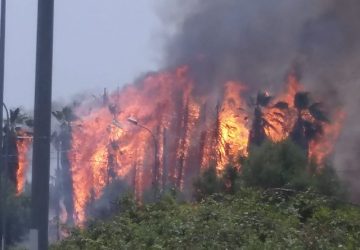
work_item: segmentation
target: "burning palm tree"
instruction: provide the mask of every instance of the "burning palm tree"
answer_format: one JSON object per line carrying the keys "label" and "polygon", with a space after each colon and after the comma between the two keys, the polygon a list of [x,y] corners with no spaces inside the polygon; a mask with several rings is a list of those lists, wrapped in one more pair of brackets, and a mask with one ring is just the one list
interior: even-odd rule
{"label": "burning palm tree", "polygon": [[[267,137],[266,130],[272,130],[277,131],[277,128],[271,123],[274,121],[282,125],[282,122],[278,119],[273,118],[272,121],[268,120],[264,111],[264,109],[268,108],[287,109],[288,105],[284,102],[280,102],[276,103],[273,107],[269,107],[273,98],[273,97],[268,94],[269,93],[259,92],[256,99],[254,112],[252,125],[249,137],[249,146],[255,145],[256,146],[260,146],[264,142]],[[277,116],[282,115],[276,112],[272,115]]]}
{"label": "burning palm tree", "polygon": [[62,194],[64,195],[64,203],[68,216],[67,221],[72,223],[72,217],[74,208],[73,204],[72,187],[72,181],[70,165],[68,154],[71,148],[71,142],[72,144],[71,135],[72,126],[71,128],[71,122],[77,119],[70,107],[65,107],[60,111],[56,111],[52,112],[53,116],[59,121],[60,125],[60,133],[53,133],[53,141],[56,148],[60,157],[61,167],[61,179],[60,183],[62,184],[61,187],[63,190]]}
{"label": "burning palm tree", "polygon": [[[30,142],[31,134],[30,129],[33,125],[33,121],[26,115],[21,112],[20,107],[14,110],[10,110],[10,114],[9,121],[6,126],[4,130],[6,134],[6,144],[7,150],[3,151],[8,153],[6,156],[8,160],[8,169],[9,179],[15,186],[18,193],[22,192],[25,182],[26,174],[27,166],[28,168],[27,154]],[[27,129],[24,127],[28,127]]]}
{"label": "burning palm tree", "polygon": [[312,103],[308,92],[296,92],[294,100],[294,106],[297,111],[297,118],[293,128],[290,134],[290,138],[304,150],[308,155],[309,149],[309,143],[317,137],[323,133],[323,122],[329,123],[329,120],[325,114],[322,109],[322,103],[318,102]]}

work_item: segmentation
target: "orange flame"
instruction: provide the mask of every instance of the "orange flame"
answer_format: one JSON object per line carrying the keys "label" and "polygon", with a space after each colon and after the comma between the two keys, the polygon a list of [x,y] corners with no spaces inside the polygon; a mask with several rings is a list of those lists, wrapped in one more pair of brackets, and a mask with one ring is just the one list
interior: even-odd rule
{"label": "orange flame", "polygon": [[[214,162],[220,174],[229,161],[239,167],[237,157],[248,155],[249,126],[248,121],[249,107],[242,97],[247,88],[243,83],[229,82],[217,89],[220,95],[209,95],[194,93],[194,81],[189,76],[189,68],[185,66],[172,71],[152,74],[135,84],[126,86],[123,90],[105,98],[101,105],[92,105],[91,111],[88,104],[78,106],[74,112],[82,119],[72,124],[72,149],[69,154],[73,183],[74,205],[74,219],[80,225],[86,220],[86,209],[89,202],[100,197],[104,188],[118,177],[134,186],[136,198],[140,200],[143,192],[152,185],[154,180],[160,185],[168,180],[178,188],[182,190],[193,175]],[[273,102],[284,101],[290,105],[288,110],[272,107],[265,109],[265,117],[272,125],[273,129],[267,129],[266,134],[272,141],[280,141],[287,138],[296,121],[296,112],[293,106],[295,94],[302,88],[294,75],[290,75],[287,82],[287,90]],[[325,126],[325,135],[310,145],[310,155],[316,157],[319,163],[332,152],[332,144],[337,138],[341,125],[341,118],[332,125]],[[128,117],[136,117],[139,126],[127,122]]]}
{"label": "orange flame", "polygon": [[[16,191],[17,196],[23,192],[26,180],[26,176],[29,166],[28,154],[30,147],[31,143],[31,139],[25,138],[19,138],[16,143],[18,154],[18,167],[16,175],[17,182]],[[20,131],[19,133],[18,131],[18,136],[26,136],[25,132]]]}
{"label": "orange flame", "polygon": [[327,157],[333,153],[334,147],[337,140],[341,131],[342,126],[344,121],[346,117],[345,113],[343,111],[337,110],[335,117],[338,118],[329,124],[324,124],[324,128],[323,135],[316,139],[310,142],[309,149],[309,159],[314,159],[317,165],[321,167],[323,166]]}
{"label": "orange flame", "polygon": [[217,166],[217,170],[220,172],[224,169],[225,165],[230,162],[236,163],[236,159],[239,155],[246,156],[247,154],[247,149],[249,134],[249,130],[247,125],[246,104],[241,98],[241,94],[246,89],[244,85],[234,82],[229,82],[225,84],[224,96],[222,103],[218,107],[215,127],[208,131],[213,135],[208,135],[209,139],[207,144],[212,146],[206,148],[202,165],[203,167],[207,167],[209,164],[213,163]]}

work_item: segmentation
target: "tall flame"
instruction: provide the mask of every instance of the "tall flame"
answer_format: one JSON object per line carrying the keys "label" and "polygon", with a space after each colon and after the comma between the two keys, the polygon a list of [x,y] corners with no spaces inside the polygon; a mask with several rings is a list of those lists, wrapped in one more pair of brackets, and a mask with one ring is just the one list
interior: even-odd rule
{"label": "tall flame", "polygon": [[310,142],[309,153],[309,158],[314,160],[318,166],[322,167],[326,159],[329,155],[333,153],[334,148],[334,144],[339,136],[343,123],[347,115],[342,111],[338,109],[335,116],[337,119],[328,124],[324,124],[324,128],[323,135],[315,140]]}
{"label": "tall flame", "polygon": [[[190,68],[184,66],[172,71],[151,74],[136,84],[130,85],[93,105],[86,104],[78,106],[75,111],[81,119],[71,124],[72,132],[72,148],[69,154],[73,184],[74,207],[75,211],[74,218],[79,225],[85,221],[87,205],[101,196],[103,189],[115,179],[120,178],[132,184],[137,198],[141,199],[142,192],[156,182],[162,187],[171,184],[182,190],[201,169],[215,163],[220,174],[229,161],[239,167],[238,156],[247,156],[250,125],[248,119],[250,110],[243,96],[247,89],[245,84],[236,82],[228,82],[217,89],[216,94],[198,93],[194,91],[194,82],[189,76]],[[265,132],[272,141],[280,141],[287,138],[296,121],[296,112],[293,105],[296,92],[302,89],[295,76],[289,75],[286,91],[272,102],[283,101],[289,103],[289,109],[283,109],[271,105],[264,109],[264,115],[271,125]],[[342,119],[338,119],[334,124],[324,126],[325,135],[310,144],[310,156],[314,156],[320,164],[332,151],[333,143],[336,139],[340,130]],[[138,125],[127,122],[128,117],[136,117]]]}
{"label": "tall flame", "polygon": [[20,136],[16,143],[18,154],[18,166],[16,176],[17,181],[15,182],[17,183],[16,190],[17,195],[21,194],[23,192],[26,180],[26,175],[29,167],[29,163],[28,154],[31,143],[31,139],[27,138],[25,133],[21,131],[17,133],[19,137]]}

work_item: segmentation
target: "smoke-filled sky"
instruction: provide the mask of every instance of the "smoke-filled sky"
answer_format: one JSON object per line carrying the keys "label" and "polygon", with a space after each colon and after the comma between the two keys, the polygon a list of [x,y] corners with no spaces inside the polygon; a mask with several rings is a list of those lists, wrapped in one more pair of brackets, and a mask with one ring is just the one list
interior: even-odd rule
{"label": "smoke-filled sky", "polygon": [[[75,94],[85,91],[100,93],[104,87],[114,89],[126,82],[130,82],[140,73],[157,68],[159,55],[157,48],[158,39],[156,35],[159,25],[159,20],[155,13],[152,0],[123,1],[115,0],[55,0],[54,52],[53,94],[54,100],[67,101]],[[24,106],[28,109],[32,109],[34,96],[36,31],[37,11],[37,0],[7,0],[6,62],[5,77],[5,101],[10,106]]]}
{"label": "smoke-filled sky", "polygon": [[[360,98],[360,0],[319,0],[315,1],[301,0],[202,0],[186,1],[176,0],[166,6],[162,11],[164,19],[176,26],[176,34],[167,42],[165,57],[165,65],[189,64],[196,80],[198,89],[202,92],[216,89],[217,85],[229,80],[238,80],[244,82],[253,90],[267,90],[274,91],[282,87],[287,72],[295,69],[306,87],[332,109],[342,107],[347,116],[334,156],[336,167],[342,175],[352,182],[354,188],[357,192],[357,199],[360,200],[360,185],[358,179],[360,175],[359,163],[360,143],[360,120],[359,116]],[[173,3],[177,3],[177,11],[173,13]]]}
{"label": "smoke-filled sky", "polygon": [[[208,91],[227,80],[240,80],[255,90],[262,89],[276,90],[280,87],[287,72],[292,69],[296,69],[307,88],[313,91],[332,107],[343,106],[348,116],[335,156],[336,161],[341,168],[346,168],[346,175],[359,177],[360,171],[356,169],[360,150],[360,122],[358,111],[360,104],[360,0],[354,0],[295,0],[177,0],[169,1],[139,0],[135,1],[105,0],[57,0],[55,7],[54,82],[53,96],[55,100],[63,98],[67,101],[75,94],[87,91],[100,93],[102,88],[114,89],[126,82],[130,82],[146,71],[186,64],[190,65],[199,91]],[[35,52],[36,16],[37,0],[8,0],[5,88],[5,100],[11,106],[23,105],[31,109],[33,100]]]}

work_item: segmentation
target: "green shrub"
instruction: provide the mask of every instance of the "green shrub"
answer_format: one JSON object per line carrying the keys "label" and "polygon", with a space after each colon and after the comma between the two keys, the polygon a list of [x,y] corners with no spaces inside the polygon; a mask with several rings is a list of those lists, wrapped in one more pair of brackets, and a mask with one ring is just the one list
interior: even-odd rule
{"label": "green shrub", "polygon": [[217,171],[215,166],[210,166],[210,167],[203,171],[201,175],[194,181],[193,186],[194,191],[193,192],[194,198],[198,201],[199,201],[210,195],[221,191],[221,182],[217,175]]}
{"label": "green shrub", "polygon": [[89,228],[75,231],[70,237],[50,248],[54,250],[63,249],[163,249],[356,249],[360,244],[360,208],[338,203],[334,206],[334,201],[325,197],[309,192],[303,192],[291,195],[284,199],[284,195],[280,192],[270,193],[248,188],[242,188],[234,195],[225,195],[217,194],[208,196],[199,203],[187,203],[179,204],[169,195],[157,203],[134,207],[127,211],[122,212],[107,222],[99,222]]}
{"label": "green shrub", "polygon": [[249,156],[245,161],[242,170],[242,176],[245,183],[250,186],[256,186],[264,188],[273,188],[284,187],[293,188],[299,190],[303,190],[310,185],[311,178],[307,171],[307,158],[303,151],[290,141],[275,143],[267,141],[259,147],[251,148]]}
{"label": "green shrub", "polygon": [[5,209],[6,223],[6,245],[11,246],[18,242],[23,240],[25,235],[27,234],[30,227],[30,196],[27,194],[22,194],[17,196],[15,193],[15,188],[7,181],[6,195],[5,203],[3,203],[3,198],[1,198],[0,205],[0,225],[2,225],[3,212],[3,208]]}
{"label": "green shrub", "polygon": [[347,198],[346,197],[346,191],[344,186],[341,182],[336,172],[332,166],[328,164],[326,164],[321,170],[314,174],[313,179],[314,186],[315,190],[325,195],[339,197],[343,199]]}

